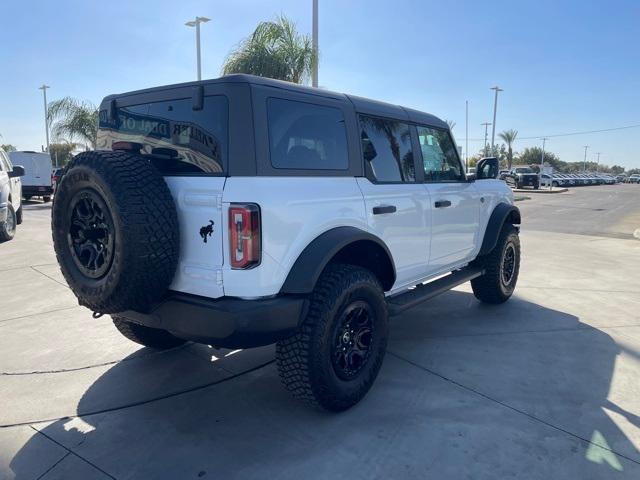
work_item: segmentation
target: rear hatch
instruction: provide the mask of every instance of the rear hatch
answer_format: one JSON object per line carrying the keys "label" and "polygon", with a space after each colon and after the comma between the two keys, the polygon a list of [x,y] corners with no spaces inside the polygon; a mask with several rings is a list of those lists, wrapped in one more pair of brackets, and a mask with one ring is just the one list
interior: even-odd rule
{"label": "rear hatch", "polygon": [[161,171],[171,192],[177,211],[180,228],[180,256],[177,270],[170,288],[175,291],[214,298],[223,296],[222,268],[224,263],[223,252],[223,232],[222,197],[225,181],[228,129],[228,103],[226,97],[219,95],[204,96],[202,109],[194,109],[192,98],[149,102],[147,96],[144,102],[137,102],[135,96],[119,101],[115,114],[108,109],[105,101],[101,107],[97,144],[99,149],[127,150],[142,154],[141,161],[149,161]]}

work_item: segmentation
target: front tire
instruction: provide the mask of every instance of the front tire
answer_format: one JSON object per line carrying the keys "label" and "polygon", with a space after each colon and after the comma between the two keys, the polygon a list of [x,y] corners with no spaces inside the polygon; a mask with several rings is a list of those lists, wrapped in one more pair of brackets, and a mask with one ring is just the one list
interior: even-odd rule
{"label": "front tire", "polygon": [[164,350],[176,347],[185,343],[185,340],[176,337],[165,330],[148,327],[131,322],[123,317],[117,316],[112,316],[113,324],[123,336],[130,340],[143,346],[159,350]]}
{"label": "front tire", "polygon": [[277,343],[276,356],[279,373],[284,386],[297,398],[330,411],[343,411],[358,403],[366,394],[375,380],[381,367],[386,350],[388,335],[388,312],[383,290],[378,280],[370,271],[350,265],[330,264],[321,275],[311,296],[308,313],[295,335]]}
{"label": "front tire", "polygon": [[12,204],[9,202],[7,206],[7,218],[5,222],[0,223],[0,242],[8,241],[13,239],[15,235],[17,220],[16,213]]}
{"label": "front tire", "polygon": [[51,196],[43,196],[42,199],[43,197],[43,202],[46,203],[47,203],[51,201]]}
{"label": "front tire", "polygon": [[511,297],[515,289],[519,273],[521,251],[517,228],[512,225],[505,225],[493,250],[486,256],[478,260],[485,269],[485,274],[472,280],[471,284],[473,292],[477,299],[485,303],[494,304],[504,303]]}

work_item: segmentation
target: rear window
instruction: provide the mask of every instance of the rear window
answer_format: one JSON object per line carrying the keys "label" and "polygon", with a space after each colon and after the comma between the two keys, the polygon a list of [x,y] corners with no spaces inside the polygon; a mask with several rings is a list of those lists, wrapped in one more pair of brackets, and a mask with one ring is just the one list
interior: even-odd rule
{"label": "rear window", "polygon": [[275,168],[286,169],[344,170],[348,169],[348,161],[347,138],[344,117],[342,111],[338,108],[275,98],[268,98],[267,103],[271,165]]}
{"label": "rear window", "polygon": [[154,155],[153,162],[164,173],[204,173],[213,174],[224,173],[227,153],[228,135],[228,102],[225,96],[205,96],[202,110],[192,110],[193,102],[191,98],[142,104],[117,108],[117,119],[110,120],[106,110],[100,110],[98,147],[107,149],[118,148],[117,142],[131,142],[139,144],[142,153]]}

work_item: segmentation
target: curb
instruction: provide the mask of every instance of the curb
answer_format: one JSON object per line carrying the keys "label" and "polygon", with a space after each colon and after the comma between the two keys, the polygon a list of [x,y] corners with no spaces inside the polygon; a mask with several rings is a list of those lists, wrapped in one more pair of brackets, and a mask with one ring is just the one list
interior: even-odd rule
{"label": "curb", "polygon": [[541,188],[537,190],[533,189],[513,189],[511,190],[515,193],[540,194],[555,194],[568,192],[570,190],[567,188],[561,188],[549,190]]}

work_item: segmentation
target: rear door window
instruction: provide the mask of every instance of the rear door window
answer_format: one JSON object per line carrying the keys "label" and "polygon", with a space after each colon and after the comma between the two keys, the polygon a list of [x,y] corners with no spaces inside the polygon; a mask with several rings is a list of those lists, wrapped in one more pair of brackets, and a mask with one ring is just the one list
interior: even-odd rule
{"label": "rear door window", "polygon": [[310,170],[347,170],[349,166],[347,139],[344,116],[341,109],[333,107],[277,98],[268,98],[267,103],[267,110],[269,130],[269,146],[271,163],[274,168],[281,169]]}
{"label": "rear door window", "polygon": [[366,167],[376,182],[415,182],[415,168],[411,140],[410,128],[408,124],[392,120],[360,115],[361,138],[362,152]]}
{"label": "rear door window", "polygon": [[142,153],[157,155],[158,160],[153,162],[166,174],[175,173],[223,173],[225,169],[228,139],[228,101],[224,95],[205,96],[202,110],[193,110],[193,100],[190,98],[119,107],[116,120],[109,120],[106,109],[100,112],[100,128],[98,140],[100,148],[114,148],[117,142],[131,142],[140,144]]}

